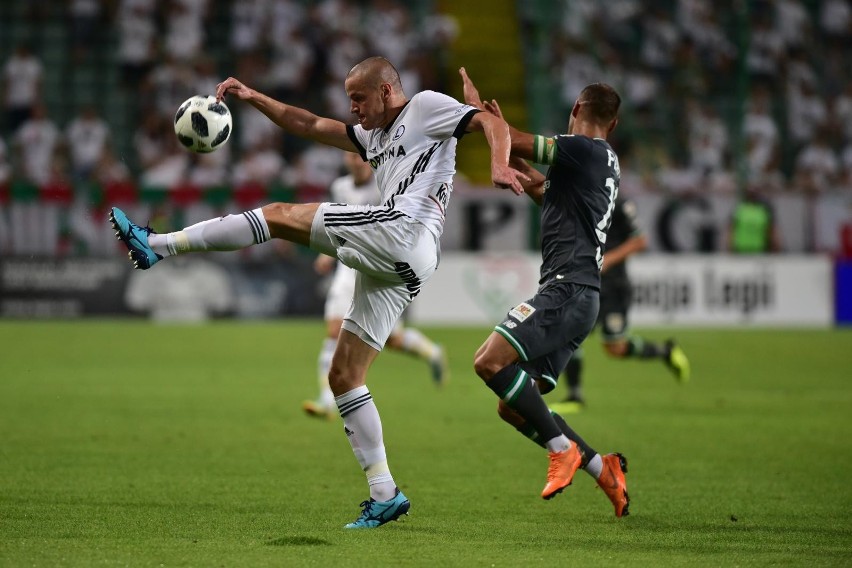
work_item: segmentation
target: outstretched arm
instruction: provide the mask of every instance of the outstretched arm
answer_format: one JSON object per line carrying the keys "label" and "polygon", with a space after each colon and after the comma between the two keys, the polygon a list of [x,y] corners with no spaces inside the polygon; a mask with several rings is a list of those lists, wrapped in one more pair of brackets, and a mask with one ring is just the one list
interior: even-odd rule
{"label": "outstretched arm", "polygon": [[611,250],[605,251],[603,265],[601,270],[602,274],[612,267],[626,261],[628,257],[647,248],[647,238],[642,233],[630,237],[621,244]]}
{"label": "outstretched arm", "polygon": [[[465,103],[495,115],[502,119],[503,117],[496,100],[489,101],[482,101],[478,90],[468,75],[463,66],[459,71],[463,81],[463,92]],[[525,159],[534,160],[535,156],[533,151],[534,137],[532,134],[521,131],[508,124],[511,140],[511,154]]]}
{"label": "outstretched arm", "polygon": [[477,113],[472,118],[467,127],[466,131],[483,131],[491,150],[491,168],[492,182],[496,187],[510,189],[519,196],[524,191],[522,183],[530,180],[527,176],[509,166],[509,162],[511,143],[508,126],[502,118],[486,113]]}
{"label": "outstretched arm", "polygon": [[358,151],[348,136],[345,123],[332,119],[320,117],[304,109],[285,104],[257,91],[248,87],[232,76],[217,85],[216,98],[221,101],[226,95],[232,95],[246,101],[266,115],[271,121],[289,133],[321,143],[352,152]]}

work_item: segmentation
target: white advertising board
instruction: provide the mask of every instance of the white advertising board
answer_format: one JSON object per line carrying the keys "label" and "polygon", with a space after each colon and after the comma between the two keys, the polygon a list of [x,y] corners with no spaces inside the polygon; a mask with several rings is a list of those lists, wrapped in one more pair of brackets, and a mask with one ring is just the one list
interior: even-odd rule
{"label": "white advertising board", "polygon": [[[638,326],[796,326],[819,327],[833,325],[833,281],[832,262],[828,257],[791,255],[742,257],[723,255],[666,255],[646,254],[632,258],[629,265],[633,288],[633,304],[630,314],[631,323]],[[509,309],[533,295],[537,287],[540,256],[526,253],[492,254],[448,253],[443,256],[438,270],[409,308],[411,320],[417,324],[493,326],[501,320]]]}

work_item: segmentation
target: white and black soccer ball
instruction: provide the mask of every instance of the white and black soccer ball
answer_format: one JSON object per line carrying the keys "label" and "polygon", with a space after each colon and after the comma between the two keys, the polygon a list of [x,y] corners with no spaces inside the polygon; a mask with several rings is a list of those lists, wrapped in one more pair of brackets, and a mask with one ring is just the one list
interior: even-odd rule
{"label": "white and black soccer ball", "polygon": [[222,102],[218,102],[215,97],[198,95],[190,98],[182,103],[176,113],[174,120],[174,129],[180,143],[189,150],[199,153],[208,153],[217,149],[228,140],[232,129],[232,118],[228,107]]}

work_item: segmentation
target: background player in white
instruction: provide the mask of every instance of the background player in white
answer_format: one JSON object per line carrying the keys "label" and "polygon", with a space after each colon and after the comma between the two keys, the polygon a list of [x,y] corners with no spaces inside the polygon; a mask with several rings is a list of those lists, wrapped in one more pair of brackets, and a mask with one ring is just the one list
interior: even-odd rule
{"label": "background player in white", "polygon": [[316,203],[303,204],[275,203],[244,213],[208,220],[172,233],[158,234],[132,223],[121,210],[113,207],[109,215],[118,238],[124,242],[136,267],[145,270],[168,255],[215,250],[237,250],[278,237],[333,256],[358,271],[354,300],[347,314],[329,372],[329,380],[350,444],[367,478],[371,499],[362,502],[362,513],[348,528],[375,528],[408,512],[411,503],[397,488],[388,466],[379,414],[366,383],[366,374],[401,314],[437,267],[445,212],[452,190],[456,142],[467,131],[483,131],[491,149],[491,174],[493,185],[521,194],[528,177],[508,165],[511,141],[506,121],[439,93],[425,90],[408,99],[403,90],[397,70],[383,57],[371,57],[352,67],[344,84],[357,125],[351,126],[272,99],[231,77],[218,85],[217,99],[229,94],[250,103],[284,130],[302,137],[360,154],[374,168],[381,193],[381,206]]}
{"label": "background player in white", "polygon": [[[336,263],[335,257],[319,254],[314,265],[319,274],[327,274],[334,268],[334,276],[326,298],[324,317],[328,334],[323,342],[318,361],[318,378],[320,391],[317,399],[303,402],[302,407],[311,416],[331,419],[337,416],[333,393],[329,385],[328,375],[332,359],[345,316],[353,299],[357,271],[341,263]],[[329,188],[330,197],[333,202],[357,205],[375,205],[379,203],[380,195],[371,166],[356,154],[346,152],[343,161],[349,174],[336,179]],[[415,356],[429,364],[433,380],[440,386],[446,381],[448,373],[444,350],[417,329],[402,326],[400,319],[386,342],[385,347]]]}

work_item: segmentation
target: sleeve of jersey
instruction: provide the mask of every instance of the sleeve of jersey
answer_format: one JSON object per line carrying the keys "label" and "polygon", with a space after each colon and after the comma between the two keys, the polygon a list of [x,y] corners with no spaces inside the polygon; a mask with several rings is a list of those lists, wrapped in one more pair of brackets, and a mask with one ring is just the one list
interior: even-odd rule
{"label": "sleeve of jersey", "polygon": [[582,138],[569,135],[560,135],[548,138],[537,134],[533,140],[533,161],[540,164],[551,165],[560,165],[571,169],[583,163],[583,156],[588,152]]}
{"label": "sleeve of jersey", "polygon": [[452,137],[461,138],[464,134],[466,128],[473,116],[480,111],[474,107],[461,103],[449,96],[433,91],[423,91],[415,96],[423,126],[425,135],[438,139],[446,139]]}
{"label": "sleeve of jersey", "polygon": [[364,161],[367,161],[366,149],[362,140],[366,140],[364,130],[359,126],[347,125],[346,127],[347,135],[353,143]]}

